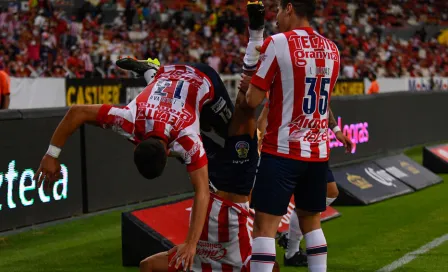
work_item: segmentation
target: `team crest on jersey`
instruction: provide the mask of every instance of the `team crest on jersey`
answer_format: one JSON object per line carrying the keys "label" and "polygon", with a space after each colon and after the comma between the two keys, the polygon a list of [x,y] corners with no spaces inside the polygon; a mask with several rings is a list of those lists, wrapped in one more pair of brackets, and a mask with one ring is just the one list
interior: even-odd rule
{"label": "team crest on jersey", "polygon": [[250,147],[248,142],[244,141],[240,141],[236,143],[235,148],[238,154],[238,157],[242,159],[243,159],[247,158],[249,150]]}

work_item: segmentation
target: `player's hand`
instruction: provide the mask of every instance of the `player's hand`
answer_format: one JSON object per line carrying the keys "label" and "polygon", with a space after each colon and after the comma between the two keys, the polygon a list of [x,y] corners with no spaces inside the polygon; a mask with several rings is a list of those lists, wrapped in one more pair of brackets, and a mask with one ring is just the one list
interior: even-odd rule
{"label": "player's hand", "polygon": [[194,257],[196,253],[196,244],[186,243],[177,246],[177,250],[176,254],[172,260],[171,261],[169,265],[171,268],[174,264],[175,269],[178,269],[183,263],[184,271],[192,271],[193,264],[194,260]]}
{"label": "player's hand", "polygon": [[39,169],[36,172],[33,179],[38,182],[37,183],[37,187],[40,187],[43,182],[46,181],[46,186],[50,187],[52,185],[61,178],[61,168],[59,160],[50,156],[46,154],[42,159],[40,165]]}
{"label": "player's hand", "polygon": [[259,52],[261,52],[261,48],[263,47],[260,46],[256,46],[255,49]]}
{"label": "player's hand", "polygon": [[245,94],[247,91],[249,87],[252,77],[244,74],[242,74],[241,79],[239,86],[239,90]]}
{"label": "player's hand", "polygon": [[353,147],[353,143],[350,138],[346,136],[340,131],[338,131],[335,135],[338,141],[340,141],[344,145],[346,153],[351,153]]}

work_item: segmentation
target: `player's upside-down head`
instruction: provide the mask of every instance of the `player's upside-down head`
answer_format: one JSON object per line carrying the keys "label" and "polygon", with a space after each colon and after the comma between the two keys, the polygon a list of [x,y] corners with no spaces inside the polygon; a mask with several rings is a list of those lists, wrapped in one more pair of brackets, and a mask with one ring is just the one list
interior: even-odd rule
{"label": "player's upside-down head", "polygon": [[160,176],[163,172],[166,165],[167,159],[167,152],[166,147],[162,141],[158,138],[150,137],[137,145],[134,151],[134,162],[137,168],[141,175],[147,179],[154,179]]}

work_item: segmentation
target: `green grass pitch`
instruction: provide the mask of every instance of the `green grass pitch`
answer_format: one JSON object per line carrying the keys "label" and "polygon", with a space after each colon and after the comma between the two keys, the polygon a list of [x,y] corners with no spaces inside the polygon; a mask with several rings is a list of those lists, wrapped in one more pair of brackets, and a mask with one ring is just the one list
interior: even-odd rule
{"label": "green grass pitch", "polygon": [[[340,218],[324,223],[323,228],[327,239],[329,252],[328,259],[328,271],[375,271],[438,237],[448,233],[448,175],[443,175],[445,182],[422,191],[368,206],[356,207],[336,207],[343,214]],[[89,272],[108,271],[112,272],[125,271],[138,271],[138,268],[125,268],[121,266],[120,210],[55,225],[0,238],[0,272],[17,272],[76,271]],[[418,257],[418,258],[394,271],[429,271],[436,272],[448,271],[448,242]],[[421,163],[421,148],[416,148],[406,152],[410,157]],[[281,271],[307,271],[307,268],[285,268],[281,267]],[[282,266],[283,260],[283,251],[279,248],[277,259]]]}

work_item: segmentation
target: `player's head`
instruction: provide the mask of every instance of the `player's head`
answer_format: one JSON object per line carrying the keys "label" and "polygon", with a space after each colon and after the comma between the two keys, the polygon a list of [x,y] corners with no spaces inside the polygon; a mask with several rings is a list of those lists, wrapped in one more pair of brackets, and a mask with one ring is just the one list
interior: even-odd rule
{"label": "player's head", "polygon": [[316,0],[279,0],[278,12],[277,17],[278,27],[280,32],[286,32],[291,30],[295,28],[297,24],[299,24],[304,21],[309,22],[314,15],[316,8]]}
{"label": "player's head", "polygon": [[134,161],[140,174],[147,179],[153,179],[158,177],[162,174],[166,164],[167,160],[167,155],[166,148],[163,143],[159,139],[155,138],[148,138],[137,145],[134,151]]}

